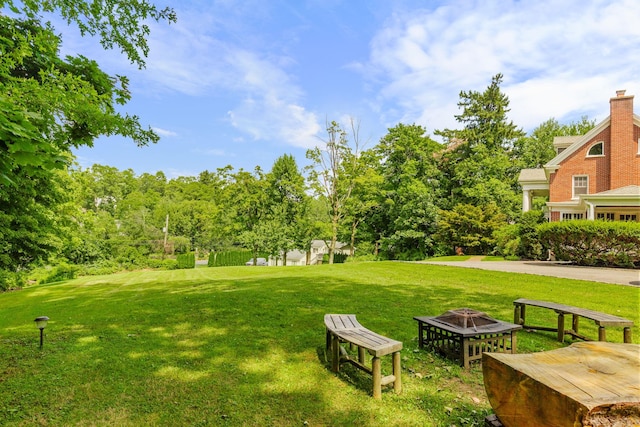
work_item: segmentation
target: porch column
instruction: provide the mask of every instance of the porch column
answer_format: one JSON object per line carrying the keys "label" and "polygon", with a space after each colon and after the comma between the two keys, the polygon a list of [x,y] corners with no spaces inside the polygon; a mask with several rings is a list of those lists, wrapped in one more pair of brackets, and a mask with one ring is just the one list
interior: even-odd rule
{"label": "porch column", "polygon": [[528,212],[531,208],[531,195],[530,190],[524,190],[523,188],[523,206],[522,208],[523,212]]}
{"label": "porch column", "polygon": [[590,220],[595,220],[595,205],[591,203],[587,203],[588,208],[587,213],[587,219]]}

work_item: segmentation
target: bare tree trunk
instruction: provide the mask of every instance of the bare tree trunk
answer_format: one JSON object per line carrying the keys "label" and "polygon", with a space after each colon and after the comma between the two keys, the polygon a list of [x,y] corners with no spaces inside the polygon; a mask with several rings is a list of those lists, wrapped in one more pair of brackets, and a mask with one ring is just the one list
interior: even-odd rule
{"label": "bare tree trunk", "polygon": [[332,221],[332,232],[331,243],[329,247],[329,264],[333,264],[334,260],[334,256],[336,245],[337,237],[338,223],[339,219],[338,215],[334,215]]}
{"label": "bare tree trunk", "polygon": [[359,221],[355,220],[352,223],[351,233],[350,250],[350,256],[354,256],[355,246],[355,238],[357,227]]}

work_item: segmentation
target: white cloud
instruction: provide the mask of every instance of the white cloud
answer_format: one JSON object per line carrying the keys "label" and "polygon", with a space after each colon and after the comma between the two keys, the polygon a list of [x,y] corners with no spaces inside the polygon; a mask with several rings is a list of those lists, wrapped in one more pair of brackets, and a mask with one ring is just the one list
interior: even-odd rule
{"label": "white cloud", "polygon": [[608,113],[608,99],[615,95],[615,89],[626,88],[629,93],[638,92],[638,82],[633,80],[640,72],[640,63],[637,59],[640,53],[640,27],[635,22],[640,15],[640,3],[633,0],[557,1],[522,0],[518,1],[472,2],[464,1],[450,2],[433,10],[413,10],[409,13],[396,13],[372,40],[369,64],[363,68],[368,79],[380,88],[377,102],[380,106],[390,103],[398,106],[382,119],[392,122],[417,122],[431,128],[458,127],[453,115],[461,113],[457,106],[460,90],[483,91],[497,72],[504,75],[503,90],[511,100],[511,120],[528,130],[551,117],[559,119],[587,114],[592,118],[601,118]]}
{"label": "white cloud", "polygon": [[176,132],[164,129],[157,127],[152,127],[153,131],[162,137],[174,137],[179,135]]}
{"label": "white cloud", "polygon": [[239,81],[246,96],[241,104],[227,113],[233,126],[251,135],[256,140],[273,140],[296,147],[309,148],[318,143],[314,136],[321,130],[316,114],[308,111],[300,104],[301,92],[300,88],[291,83],[289,76],[272,61],[266,60],[254,53],[246,51],[238,51],[229,59],[237,73]]}
{"label": "white cloud", "polygon": [[[193,96],[204,96],[226,94],[236,103],[239,98],[239,104],[230,104],[228,117],[232,125],[242,132],[251,135],[254,140],[276,140],[287,146],[309,147],[320,128],[316,115],[305,108],[302,103],[304,93],[300,86],[295,84],[285,68],[295,62],[286,56],[245,48],[227,40],[216,38],[214,28],[222,24],[213,19],[216,14],[182,11],[177,26],[152,28],[151,55],[144,73],[155,83],[147,89],[153,91],[160,90],[178,92]],[[235,32],[232,28],[225,31]]]}

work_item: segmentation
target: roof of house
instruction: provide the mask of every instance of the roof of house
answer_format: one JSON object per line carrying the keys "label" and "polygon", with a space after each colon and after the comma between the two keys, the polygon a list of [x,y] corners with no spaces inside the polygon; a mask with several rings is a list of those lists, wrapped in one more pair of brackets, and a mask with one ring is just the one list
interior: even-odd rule
{"label": "roof of house", "polygon": [[538,181],[545,182],[547,181],[547,177],[544,169],[522,169],[518,178],[518,182],[533,182]]}
{"label": "roof of house", "polygon": [[[324,240],[318,239],[314,240],[312,240],[311,244],[311,248],[319,248],[328,247],[327,243]],[[336,249],[340,249],[348,245],[345,243],[337,241],[336,244]]]}
{"label": "roof of house", "polygon": [[630,185],[628,186],[622,187],[597,193],[595,194],[599,195],[605,195],[636,196],[640,196],[640,186],[634,185]]}
{"label": "roof of house", "polygon": [[581,138],[582,138],[582,135],[573,135],[569,136],[558,136],[554,137],[553,142],[553,146],[556,147],[565,147],[569,146],[574,143]]}
{"label": "roof of house", "polygon": [[306,253],[296,249],[291,251],[287,252],[286,257],[287,255],[287,260],[292,261],[299,261],[304,258],[306,258]]}
{"label": "roof of house", "polygon": [[[581,136],[576,136],[575,141],[563,151],[544,165],[544,169],[557,169],[560,165],[560,164],[583,146],[590,141],[599,133],[606,129],[610,124],[610,116],[609,116],[597,125],[587,133]],[[633,125],[640,127],[640,116],[633,114]]]}

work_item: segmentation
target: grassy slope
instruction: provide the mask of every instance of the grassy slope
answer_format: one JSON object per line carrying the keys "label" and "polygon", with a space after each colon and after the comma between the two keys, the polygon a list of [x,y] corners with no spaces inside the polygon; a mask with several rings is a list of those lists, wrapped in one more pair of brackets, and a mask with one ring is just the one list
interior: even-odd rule
{"label": "grassy slope", "polygon": [[[620,315],[634,320],[633,342],[639,342],[639,288],[433,265],[383,262],[311,267],[203,268],[192,270],[129,273],[79,279],[0,295],[0,425],[293,425],[388,425],[479,426],[490,409],[483,391],[481,368],[476,365],[468,372],[428,352],[417,350],[417,327],[412,318],[417,315],[437,315],[451,308],[469,307],[485,311],[497,319],[512,321],[512,300],[521,297],[551,300]],[[324,354],[324,313],[356,313],[362,325],[403,342],[403,395],[384,390],[381,402],[370,398],[370,378],[348,366],[338,376],[329,371]],[[519,352],[549,350],[562,345],[554,340],[555,333],[519,333]],[[38,333],[32,320],[41,314],[51,317],[42,352],[38,348]],[[554,324],[554,313],[528,311],[530,321]],[[607,334],[610,341],[622,342],[621,330],[612,330]],[[594,326],[584,321],[582,332],[597,337]],[[390,371],[389,360],[383,360],[383,371]]]}

